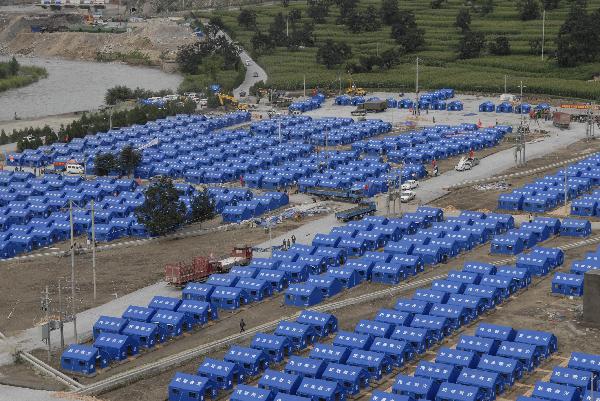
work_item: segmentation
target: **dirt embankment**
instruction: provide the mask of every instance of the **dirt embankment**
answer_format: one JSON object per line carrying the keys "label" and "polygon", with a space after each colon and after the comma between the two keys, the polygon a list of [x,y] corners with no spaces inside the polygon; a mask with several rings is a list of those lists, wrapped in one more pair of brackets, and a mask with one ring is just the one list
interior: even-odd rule
{"label": "dirt embankment", "polygon": [[42,57],[57,57],[71,59],[94,61],[99,59],[109,61],[116,60],[136,64],[161,65],[164,58],[172,58],[178,47],[196,40],[191,30],[180,21],[175,21],[165,18],[157,18],[115,27],[121,29],[126,28],[125,33],[71,32],[31,33],[31,25],[38,25],[54,29],[83,24],[83,16],[79,14],[26,16],[20,15],[0,15],[0,53],[4,53]]}

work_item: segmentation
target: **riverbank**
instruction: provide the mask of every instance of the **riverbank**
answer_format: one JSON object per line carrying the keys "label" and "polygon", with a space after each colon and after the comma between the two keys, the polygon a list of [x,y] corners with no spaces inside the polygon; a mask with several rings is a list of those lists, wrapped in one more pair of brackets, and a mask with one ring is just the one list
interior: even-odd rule
{"label": "riverbank", "polygon": [[[4,78],[0,79],[0,92],[1,92],[26,86],[36,82],[40,79],[45,78],[48,76],[47,70],[41,67],[29,66],[21,66],[17,75],[11,76]],[[5,63],[0,63],[1,65]]]}

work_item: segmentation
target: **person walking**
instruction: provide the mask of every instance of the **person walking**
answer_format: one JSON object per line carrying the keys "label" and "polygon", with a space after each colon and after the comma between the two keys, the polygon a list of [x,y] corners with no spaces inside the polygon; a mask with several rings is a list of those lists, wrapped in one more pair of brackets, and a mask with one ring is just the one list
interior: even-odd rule
{"label": "person walking", "polygon": [[243,319],[244,318],[240,319],[240,324],[239,322],[240,328],[240,333],[244,332],[245,330],[246,323],[245,323]]}
{"label": "person walking", "polygon": [[295,244],[296,240],[296,239],[295,235],[292,235],[291,238],[292,244]]}
{"label": "person walking", "polygon": [[532,223],[533,219],[533,217],[532,213],[529,213],[528,219],[529,223]]}
{"label": "person walking", "polygon": [[287,250],[286,245],[286,241],[287,240],[283,239],[283,250]]}
{"label": "person walking", "polygon": [[287,240],[287,247],[289,250],[291,246],[291,242],[289,238]]}

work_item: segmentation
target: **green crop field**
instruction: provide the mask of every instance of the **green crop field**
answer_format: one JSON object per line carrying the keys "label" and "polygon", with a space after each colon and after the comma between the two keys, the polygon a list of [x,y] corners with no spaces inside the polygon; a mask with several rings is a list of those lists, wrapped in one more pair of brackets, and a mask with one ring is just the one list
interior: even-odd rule
{"label": "green crop field", "polygon": [[[542,39],[542,20],[526,21],[519,20],[514,1],[496,1],[493,13],[483,17],[471,10],[471,30],[485,32],[487,42],[502,34],[509,38],[512,54],[507,56],[496,56],[485,54],[479,58],[459,61],[456,56],[460,32],[454,25],[457,12],[464,5],[463,1],[449,0],[439,9],[431,9],[429,0],[404,0],[400,2],[400,9],[414,11],[418,26],[425,30],[425,47],[417,53],[403,56],[400,63],[391,69],[382,71],[375,69],[372,73],[355,74],[351,77],[360,86],[374,89],[407,90],[414,89],[415,77],[415,57],[420,57],[420,87],[427,89],[450,87],[465,91],[492,92],[503,92],[505,74],[509,91],[515,91],[521,80],[527,88],[525,92],[556,97],[567,97],[600,100],[600,81],[591,81],[593,76],[600,74],[600,63],[591,63],[572,68],[559,68],[554,59],[530,54],[529,40]],[[344,88],[348,85],[348,75],[342,66],[336,69],[329,70],[315,62],[316,48],[307,48],[291,51],[285,48],[278,48],[270,54],[254,55],[257,61],[266,71],[269,77],[268,84],[279,89],[301,89],[305,75],[307,87],[338,88],[340,81]],[[331,7],[325,24],[316,24],[314,33],[318,44],[328,39],[346,42],[352,49],[354,62],[362,55],[371,55],[396,46],[395,41],[390,38],[390,26],[383,26],[381,30],[374,32],[352,33],[346,26],[334,24],[339,12],[336,6]],[[280,12],[286,14],[292,7],[302,10],[302,21],[312,21],[306,14],[306,1],[292,1],[286,9],[281,4],[252,6],[257,13],[257,25],[262,32],[266,32],[275,15]],[[220,16],[232,37],[248,50],[252,50],[250,43],[253,32],[239,26],[237,20],[238,10],[221,10],[208,13],[200,13],[203,17]],[[568,12],[569,1],[561,0],[559,8],[546,13],[545,34],[545,55],[552,55],[554,48],[554,39]],[[360,0],[359,10],[371,5],[380,7],[380,0]],[[588,0],[588,10],[600,8],[600,0]]]}

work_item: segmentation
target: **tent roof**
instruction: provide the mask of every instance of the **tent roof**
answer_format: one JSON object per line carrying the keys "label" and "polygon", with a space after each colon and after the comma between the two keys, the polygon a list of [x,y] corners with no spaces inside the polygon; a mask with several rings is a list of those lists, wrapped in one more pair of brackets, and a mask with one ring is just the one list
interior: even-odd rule
{"label": "tent roof", "polygon": [[209,358],[205,358],[201,365],[199,366],[198,371],[207,374],[221,376],[226,376],[230,374],[236,367],[235,363]]}
{"label": "tent roof", "polygon": [[272,397],[273,394],[271,390],[262,389],[260,388],[243,384],[238,384],[230,396],[230,400],[241,401],[265,401]]}
{"label": "tent roof", "polygon": [[348,364],[365,365],[371,367],[378,367],[386,358],[386,354],[372,351],[361,350],[355,349],[351,353],[347,361]]}
{"label": "tent roof", "polygon": [[206,386],[210,383],[210,379],[200,376],[188,374],[180,372],[176,372],[174,376],[169,385],[169,387],[177,388],[185,391],[189,391],[199,393],[203,393]]}
{"label": "tent roof", "polygon": [[296,337],[301,337],[309,335],[314,334],[314,330],[311,326],[307,324],[303,324],[295,322],[281,321],[278,325],[275,331],[275,334]]}
{"label": "tent roof", "polygon": [[328,398],[333,396],[339,387],[338,383],[327,380],[322,380],[305,377],[302,381],[298,390],[299,394],[303,394],[325,398]]}
{"label": "tent roof", "polygon": [[495,388],[496,383],[498,379],[498,373],[496,373],[478,369],[471,369],[466,367],[461,370],[458,380],[459,380],[461,384],[469,385],[481,388]]}
{"label": "tent roof", "polygon": [[103,333],[97,337],[94,342],[94,346],[98,348],[100,347],[113,348],[119,348],[126,344],[129,338],[127,335],[123,335],[112,333]]}
{"label": "tent roof", "polygon": [[125,311],[122,316],[124,318],[133,318],[146,320],[150,318],[155,313],[155,309],[145,307],[130,305]]}
{"label": "tent roof", "polygon": [[291,392],[295,390],[301,379],[299,375],[287,373],[280,371],[276,371],[271,369],[267,369],[259,380],[258,385],[264,386],[273,387],[280,391],[284,391]]}
{"label": "tent roof", "polygon": [[306,374],[310,374],[312,375],[316,374],[325,363],[323,360],[314,359],[305,357],[295,356],[290,356],[286,365],[285,369],[288,370],[290,369],[296,371]]}
{"label": "tent roof", "polygon": [[172,297],[158,296],[154,296],[151,301],[148,305],[149,308],[158,309],[168,310],[172,311],[176,310],[180,303],[181,303],[181,299]]}
{"label": "tent roof", "polygon": [[156,314],[152,318],[152,322],[168,324],[177,324],[185,319],[185,315],[182,313],[164,310],[157,310]]}
{"label": "tent roof", "polygon": [[153,323],[140,322],[136,321],[130,321],[127,325],[123,330],[123,333],[128,335],[147,336],[154,331],[157,330],[157,324]]}
{"label": "tent roof", "polygon": [[300,316],[295,320],[299,323],[309,324],[318,324],[322,325],[331,322],[337,322],[337,318],[331,314],[307,310],[303,310],[300,314]]}
{"label": "tent roof", "polygon": [[124,328],[127,324],[129,320],[121,318],[108,316],[101,316],[94,325],[94,329],[107,330],[115,330],[119,331]]}
{"label": "tent roof", "polygon": [[257,333],[254,337],[252,341],[251,346],[256,348],[263,349],[261,348],[277,350],[283,347],[289,346],[290,342],[288,338],[284,336],[277,335],[264,333]]}
{"label": "tent roof", "polygon": [[210,305],[208,302],[193,300],[183,300],[180,305],[177,309],[178,312],[183,312],[204,313],[210,309]]}
{"label": "tent roof", "polygon": [[326,369],[323,374],[323,378],[329,379],[349,381],[355,381],[360,377],[365,375],[366,373],[363,368],[358,367],[349,365],[331,362],[327,364]]}
{"label": "tent roof", "polygon": [[193,293],[199,295],[206,295],[213,291],[215,287],[215,286],[207,284],[191,282],[186,285],[186,286],[183,291],[189,293]]}
{"label": "tent roof", "polygon": [[476,387],[446,382],[443,382],[438,390],[438,396],[446,400],[459,401],[477,401],[479,393],[479,389]]}
{"label": "tent roof", "polygon": [[243,362],[246,363],[254,363],[260,360],[260,358],[265,356],[263,351],[252,348],[233,345],[229,350],[225,356],[225,358]]}

